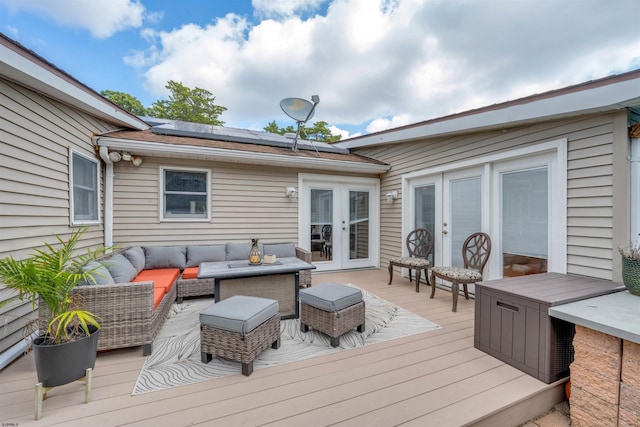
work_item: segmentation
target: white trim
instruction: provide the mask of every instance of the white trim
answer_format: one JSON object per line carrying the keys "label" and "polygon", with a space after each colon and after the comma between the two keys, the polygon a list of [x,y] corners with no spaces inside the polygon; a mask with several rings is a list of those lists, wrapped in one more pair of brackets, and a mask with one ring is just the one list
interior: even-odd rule
{"label": "white trim", "polygon": [[145,156],[172,157],[183,156],[191,159],[195,156],[200,156],[203,160],[214,161],[227,161],[236,162],[240,161],[246,164],[255,164],[302,168],[309,168],[341,172],[372,173],[379,174],[389,170],[391,166],[370,163],[345,161],[313,157],[294,156],[266,153],[224,149],[208,147],[188,146],[181,145],[177,151],[176,145],[168,144],[136,141],[102,136],[99,141],[99,146],[106,146],[113,150],[124,150],[130,152],[134,152],[138,155]]}
{"label": "white trim", "polygon": [[[69,202],[70,222],[71,226],[88,225],[93,225],[100,224],[101,220],[101,203],[100,186],[101,166],[98,160],[87,155],[70,147],[69,152]],[[93,220],[75,220],[75,206],[74,171],[74,155],[77,155],[94,164],[96,172],[95,181],[96,186],[95,191],[95,198],[97,219]]]}
{"label": "white trim", "polygon": [[99,153],[105,164],[104,191],[103,199],[104,201],[104,246],[108,248],[112,247],[114,245],[113,240],[113,206],[114,202],[113,198],[114,190],[113,192],[114,182],[114,166],[108,155],[108,149],[105,147],[100,147]]}
{"label": "white trim", "polygon": [[633,243],[640,243],[640,138],[631,138],[631,156],[629,160],[630,161],[631,183],[630,187],[631,195],[630,199],[631,207],[630,241]]}
{"label": "white trim", "polygon": [[67,80],[30,59],[28,56],[24,56],[4,45],[0,44],[0,75],[6,76],[28,87],[71,105],[96,116],[116,123],[120,125],[140,130],[148,129],[150,127],[136,117],[126,112],[105,99],[101,99],[100,95],[73,83]]}
{"label": "white trim", "polygon": [[[212,214],[212,209],[211,202],[212,198],[211,191],[211,180],[212,174],[211,169],[167,166],[159,166],[159,195],[158,199],[159,207],[159,222],[211,222]],[[206,198],[207,196],[206,204],[207,208],[206,217],[195,217],[191,218],[187,217],[174,217],[166,218],[164,208],[164,198],[165,184],[164,179],[165,175],[165,171],[175,171],[179,172],[183,171],[188,172],[197,172],[206,174]]]}
{"label": "white trim", "polygon": [[493,128],[502,128],[526,123],[546,121],[552,119],[607,111],[618,110],[638,104],[640,100],[640,77],[627,80],[611,83],[544,98],[535,99],[505,106],[487,111],[473,112],[462,116],[444,117],[439,120],[372,134],[337,143],[341,148],[357,148],[382,144],[405,142],[417,139],[454,134],[465,133]]}

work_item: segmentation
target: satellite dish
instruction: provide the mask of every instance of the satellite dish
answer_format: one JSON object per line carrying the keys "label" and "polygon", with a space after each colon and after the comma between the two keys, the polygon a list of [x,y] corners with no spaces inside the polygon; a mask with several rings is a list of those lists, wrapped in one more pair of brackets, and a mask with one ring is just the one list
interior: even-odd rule
{"label": "satellite dish", "polygon": [[286,114],[297,122],[297,130],[294,141],[293,150],[295,153],[297,150],[297,145],[300,129],[300,125],[307,122],[314,114],[316,105],[320,102],[319,96],[314,94],[311,98],[313,102],[300,98],[286,98],[280,101],[281,108]]}

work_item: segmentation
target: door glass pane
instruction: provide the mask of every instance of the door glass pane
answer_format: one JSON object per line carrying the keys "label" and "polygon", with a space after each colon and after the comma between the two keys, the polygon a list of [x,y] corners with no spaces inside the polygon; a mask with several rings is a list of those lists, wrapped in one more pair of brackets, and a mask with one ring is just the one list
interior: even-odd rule
{"label": "door glass pane", "polygon": [[453,266],[463,266],[462,247],[467,237],[476,232],[482,231],[481,181],[480,177],[473,177],[464,179],[456,180],[451,181],[450,187],[451,213],[451,224],[449,228],[451,235],[451,260]]}
{"label": "door glass pane", "polygon": [[311,189],[311,222],[310,236],[312,256],[312,261],[325,261],[332,260],[332,248],[333,236],[332,229],[333,207],[333,190]]}
{"label": "door glass pane", "polygon": [[[415,188],[415,221],[414,228],[424,228],[428,230],[432,233],[435,233],[435,185],[428,185],[430,186],[419,187]],[[431,265],[434,265],[433,257],[436,250],[435,245],[429,258]]]}
{"label": "door glass pane", "polygon": [[520,171],[502,174],[502,249],[503,275],[508,277],[547,272],[548,246],[548,175],[547,167],[533,170]]}
{"label": "door glass pane", "polygon": [[349,191],[349,210],[350,214],[349,223],[349,259],[365,259],[369,258],[369,231],[370,227],[369,214],[369,192],[365,191]]}

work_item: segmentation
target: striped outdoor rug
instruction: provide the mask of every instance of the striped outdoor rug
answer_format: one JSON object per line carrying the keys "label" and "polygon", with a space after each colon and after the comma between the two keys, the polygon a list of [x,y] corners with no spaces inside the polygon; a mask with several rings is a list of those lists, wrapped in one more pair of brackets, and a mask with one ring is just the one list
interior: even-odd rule
{"label": "striped outdoor rug", "polygon": [[[147,357],[131,395],[135,395],[218,378],[230,375],[240,375],[240,363],[214,357],[208,364],[201,363],[199,335],[199,313],[215,302],[211,299],[197,299],[174,305],[154,342],[152,355]],[[311,330],[307,333],[301,333],[298,319],[281,320],[281,347],[276,350],[268,348],[254,362],[254,370],[332,353],[434,330],[439,329],[440,326],[363,290],[363,294],[366,306],[366,324],[364,332],[359,333],[355,329],[341,336],[339,348],[331,348],[327,335]]]}

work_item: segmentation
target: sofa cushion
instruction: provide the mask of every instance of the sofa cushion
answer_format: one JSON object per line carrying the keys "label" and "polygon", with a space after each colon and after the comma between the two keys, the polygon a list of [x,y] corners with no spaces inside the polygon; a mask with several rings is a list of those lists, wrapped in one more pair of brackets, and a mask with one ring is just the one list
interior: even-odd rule
{"label": "sofa cushion", "polygon": [[320,285],[300,290],[299,295],[300,302],[328,312],[337,312],[345,308],[358,303],[363,299],[361,290],[356,288],[340,284],[332,283],[325,283]]}
{"label": "sofa cushion", "polygon": [[226,261],[226,244],[219,244],[217,245],[191,245],[187,246],[187,256],[186,267],[194,267],[203,262],[207,262]]}
{"label": "sofa cushion", "polygon": [[136,269],[138,273],[144,269],[145,265],[145,254],[143,250],[140,246],[135,246],[126,250],[122,253]]}
{"label": "sofa cushion", "polygon": [[123,254],[115,254],[101,263],[106,266],[115,283],[129,283],[137,275],[137,271],[135,268]]}
{"label": "sofa cushion", "polygon": [[167,268],[163,269],[142,270],[135,278],[134,282],[154,281],[154,289],[162,288],[165,292],[169,292],[178,276],[180,275],[180,270],[175,268]]}
{"label": "sofa cushion", "polygon": [[86,282],[85,285],[90,285],[115,284],[114,280],[109,271],[104,265],[94,260],[87,263],[82,269],[84,272],[88,272],[92,275],[93,279]]}
{"label": "sofa cushion", "polygon": [[186,246],[149,246],[144,248],[145,256],[145,269],[172,268],[178,268],[183,269],[186,265]]}
{"label": "sofa cushion", "polygon": [[268,254],[272,254],[279,258],[288,257],[296,257],[296,251],[294,243],[273,243],[269,244],[265,243],[264,246],[264,254],[262,255]]}
{"label": "sofa cushion", "polygon": [[166,294],[165,290],[162,288],[154,288],[154,297],[153,295],[154,301],[154,309],[157,308]]}
{"label": "sofa cushion", "polygon": [[194,279],[198,278],[199,267],[188,267],[183,270],[182,275],[182,279]]}
{"label": "sofa cushion", "polygon": [[[250,251],[252,246],[252,243],[241,243],[228,242],[226,245],[226,261],[243,260],[248,260]],[[258,247],[262,255],[264,255],[263,244],[258,242]]]}

